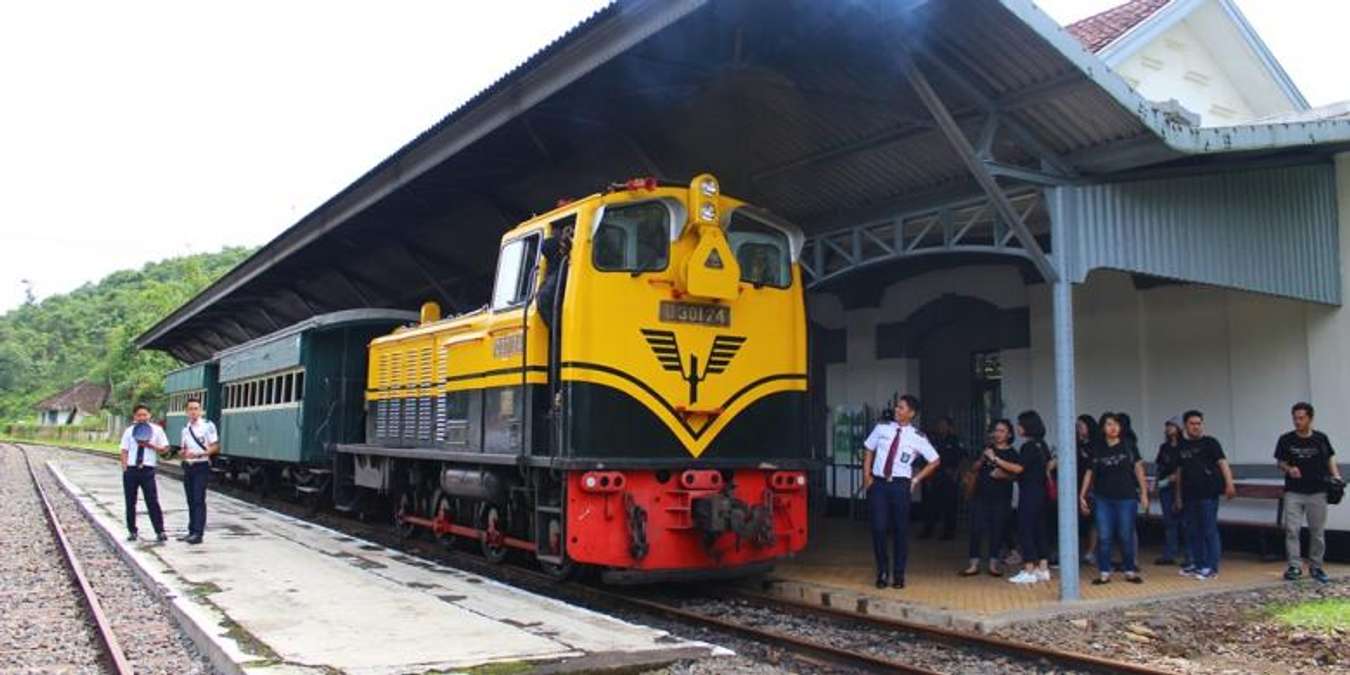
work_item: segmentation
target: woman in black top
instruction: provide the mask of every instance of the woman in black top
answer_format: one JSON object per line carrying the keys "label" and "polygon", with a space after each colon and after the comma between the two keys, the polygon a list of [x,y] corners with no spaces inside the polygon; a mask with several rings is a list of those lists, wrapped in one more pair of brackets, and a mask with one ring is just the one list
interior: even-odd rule
{"label": "woman in black top", "polygon": [[1135,559],[1135,523],[1140,505],[1146,511],[1148,507],[1148,494],[1143,462],[1136,446],[1123,436],[1125,426],[1116,413],[1104,413],[1101,422],[1103,441],[1094,448],[1092,464],[1085,475],[1080,494],[1080,510],[1088,511],[1088,494],[1092,494],[1095,502],[1094,509],[1100,540],[1097,558],[1100,576],[1091,583],[1097,585],[1109,583],[1111,574],[1111,548],[1114,542],[1121,546],[1125,579],[1133,583],[1141,583]]}
{"label": "woman in black top", "polygon": [[999,547],[1003,537],[1003,530],[1011,507],[1012,481],[1022,470],[1017,451],[1013,446],[1013,426],[1007,419],[999,419],[990,426],[991,444],[986,446],[978,461],[976,491],[970,505],[971,515],[971,534],[969,550],[970,564],[961,574],[966,577],[978,574],[982,555],[982,541],[988,541],[988,573],[992,576],[1001,576],[998,560]]}
{"label": "woman in black top", "polygon": [[1180,416],[1167,420],[1164,427],[1165,440],[1159,447],[1155,462],[1156,481],[1165,536],[1163,556],[1154,562],[1158,565],[1175,565],[1179,554],[1181,567],[1189,567],[1187,549],[1181,546],[1181,531],[1184,527],[1182,515],[1174,506],[1177,494],[1176,473],[1179,466],[1182,425]]}
{"label": "woman in black top", "polygon": [[[1100,431],[1096,420],[1092,415],[1084,414],[1078,417],[1076,425],[1077,441],[1077,456],[1076,465],[1078,481],[1077,485],[1081,488],[1085,474],[1092,462],[1092,449],[1100,438]],[[1095,564],[1095,553],[1097,546],[1097,531],[1090,512],[1086,513],[1079,512],[1079,539],[1084,545],[1084,561],[1090,564]]]}
{"label": "woman in black top", "polygon": [[1024,570],[1010,579],[1012,583],[1026,584],[1049,580],[1049,550],[1044,513],[1047,503],[1047,479],[1052,459],[1049,448],[1044,441],[1046,431],[1042,418],[1034,411],[1025,411],[1017,417],[1017,433],[1024,441],[1019,454],[1022,470],[1017,472],[1018,492],[1018,527],[1021,550],[1024,562]]}

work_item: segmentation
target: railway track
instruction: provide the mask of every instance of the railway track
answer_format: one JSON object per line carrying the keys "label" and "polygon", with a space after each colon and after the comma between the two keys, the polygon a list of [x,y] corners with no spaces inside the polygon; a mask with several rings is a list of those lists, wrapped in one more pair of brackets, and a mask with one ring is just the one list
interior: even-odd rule
{"label": "railway track", "polygon": [[[673,624],[695,627],[767,647],[817,669],[868,672],[927,673],[953,672],[942,664],[975,663],[1001,659],[1025,672],[1076,672],[1166,675],[1171,672],[1148,666],[973,633],[785,600],[730,585],[691,587],[685,597],[678,599],[626,589],[623,593],[585,582],[560,582],[545,573],[517,565],[498,565],[431,539],[402,537],[395,529],[328,513],[313,513],[307,506],[273,498],[264,501],[267,507],[445,565],[571,601],[609,610],[662,619]],[[762,626],[738,614],[738,607],[771,612],[779,616],[792,616],[817,622],[821,629],[785,630],[780,626]],[[874,653],[876,644],[891,645],[893,640],[903,640],[912,645],[926,645],[947,655],[902,660]],[[233,486],[211,486],[252,503],[264,503],[256,493]],[[165,465],[163,473],[180,478],[177,467]],[[109,459],[111,455],[71,448],[66,449]]]}
{"label": "railway track", "polygon": [[129,675],[133,672],[123,649],[112,630],[111,624],[96,594],[54,507],[36,474],[26,449],[16,446],[22,455],[27,472],[40,502],[49,528],[71,576],[71,580],[78,590],[89,619],[93,623],[103,655],[111,672],[121,675]]}

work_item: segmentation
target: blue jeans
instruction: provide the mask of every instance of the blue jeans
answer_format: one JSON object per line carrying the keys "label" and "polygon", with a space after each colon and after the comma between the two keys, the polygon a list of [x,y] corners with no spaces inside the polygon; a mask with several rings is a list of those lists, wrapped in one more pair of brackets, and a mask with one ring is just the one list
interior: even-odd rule
{"label": "blue jeans", "polygon": [[904,578],[907,561],[907,544],[911,491],[911,485],[909,479],[897,479],[888,483],[877,478],[868,492],[874,553],[878,577],[884,577],[888,571],[887,538],[889,533],[894,532],[893,557],[889,569],[893,581]]}
{"label": "blue jeans", "polygon": [[1184,501],[1184,513],[1187,524],[1188,543],[1191,553],[1191,562],[1196,568],[1218,571],[1221,548],[1221,541],[1217,521],[1218,497],[1205,499],[1189,499]]}
{"label": "blue jeans", "polygon": [[1185,527],[1183,513],[1176,511],[1173,507],[1176,495],[1176,486],[1166,486],[1159,491],[1159,502],[1164,530],[1164,557],[1175,561],[1179,560],[1184,564],[1190,560],[1189,548],[1181,546],[1182,531]]}
{"label": "blue jeans", "polygon": [[206,492],[207,484],[211,471],[209,462],[199,462],[197,463],[184,463],[184,486],[189,516],[188,534],[193,536],[200,537],[204,534],[206,519]]}
{"label": "blue jeans", "polygon": [[1113,543],[1119,543],[1122,554],[1122,571],[1131,572],[1138,572],[1135,556],[1135,525],[1138,508],[1138,499],[1111,499],[1095,495],[1095,519],[1099,534],[1097,561],[1099,569],[1103,572],[1110,572]]}

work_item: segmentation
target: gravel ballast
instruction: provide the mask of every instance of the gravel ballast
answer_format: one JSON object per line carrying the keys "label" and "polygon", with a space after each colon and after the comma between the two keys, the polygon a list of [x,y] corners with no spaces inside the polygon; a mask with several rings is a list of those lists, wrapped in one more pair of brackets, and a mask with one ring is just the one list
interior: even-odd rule
{"label": "gravel ballast", "polygon": [[[1,476],[0,526],[8,533],[29,533],[14,538],[16,546],[0,547],[0,563],[7,572],[0,576],[0,623],[4,632],[0,671],[8,672],[14,663],[18,672],[61,670],[57,664],[87,664],[73,669],[77,672],[106,672],[92,626],[48,528],[19,449],[12,445],[0,445]],[[190,675],[214,672],[210,664],[179,627],[161,595],[146,586],[47,471],[45,464],[56,452],[31,446],[27,448],[37,473],[134,672]],[[65,618],[64,628],[38,629],[33,620],[15,616],[26,612],[38,618],[56,614]],[[29,573],[11,586],[11,572],[17,568]],[[109,471],[117,471],[117,465],[109,462]],[[11,643],[17,650],[11,656]]]}

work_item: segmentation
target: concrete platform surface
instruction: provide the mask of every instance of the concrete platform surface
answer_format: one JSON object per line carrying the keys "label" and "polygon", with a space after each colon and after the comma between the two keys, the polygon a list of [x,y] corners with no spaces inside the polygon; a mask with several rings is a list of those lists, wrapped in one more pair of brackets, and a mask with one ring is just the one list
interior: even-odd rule
{"label": "concrete platform surface", "polygon": [[[487,664],[527,662],[554,670],[597,669],[730,653],[711,645],[679,639],[663,631],[627,622],[456,570],[418,560],[389,549],[214,493],[209,494],[206,543],[195,547],[182,543],[125,542],[122,487],[116,463],[72,455],[49,463],[49,468],[147,580],[164,588],[177,615],[223,671],[257,673],[411,673],[464,670]],[[185,532],[187,517],[181,482],[161,475],[157,484],[170,537]],[[154,537],[142,503],[139,516],[141,534]]]}
{"label": "concrete platform surface", "polygon": [[[868,523],[833,518],[812,521],[810,546],[794,559],[780,563],[766,582],[768,590],[789,599],[802,600],[944,626],[989,629],[1016,621],[1098,608],[1125,605],[1167,598],[1283,584],[1284,561],[1263,562],[1250,553],[1224,552],[1219,577],[1203,581],[1179,575],[1177,566],[1154,566],[1162,550],[1145,545],[1138,555],[1143,584],[1127,584],[1118,573],[1110,584],[1095,586],[1090,583],[1097,573],[1096,567],[1080,565],[1081,601],[1067,604],[1059,601],[1059,571],[1054,569],[1052,582],[1029,585],[1012,584],[1004,577],[957,575],[967,565],[967,532],[961,530],[952,541],[919,540],[911,536],[906,589],[875,589],[875,569]],[[1325,569],[1333,576],[1350,575],[1350,565],[1327,564]]]}

